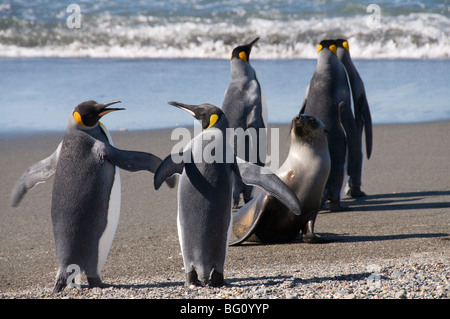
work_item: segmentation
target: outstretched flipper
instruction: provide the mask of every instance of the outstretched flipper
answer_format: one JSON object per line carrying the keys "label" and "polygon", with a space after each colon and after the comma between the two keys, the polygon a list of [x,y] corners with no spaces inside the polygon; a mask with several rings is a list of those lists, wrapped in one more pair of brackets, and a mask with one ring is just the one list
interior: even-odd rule
{"label": "outstretched flipper", "polygon": [[268,169],[242,160],[238,158],[232,166],[233,170],[242,180],[246,184],[260,187],[269,194],[275,197],[296,215],[301,215],[301,206],[298,198],[286,184],[276,175]]}
{"label": "outstretched flipper", "polygon": [[[124,170],[133,172],[142,170],[146,170],[152,173],[155,173],[162,162],[160,158],[150,153],[143,152],[122,150],[114,147],[110,145],[105,145],[104,154],[104,159],[109,161],[112,164]],[[175,187],[176,179],[174,178],[170,179],[167,179],[166,184],[171,188]]]}
{"label": "outstretched flipper", "polygon": [[62,141],[53,154],[46,158],[34,164],[27,169],[21,176],[17,182],[11,194],[11,206],[14,207],[18,206],[23,197],[27,192],[27,191],[35,186],[40,183],[44,182],[54,175],[58,161],[62,145]]}
{"label": "outstretched flipper", "polygon": [[157,169],[154,176],[154,186],[157,191],[165,180],[167,180],[175,177],[172,176],[175,174],[180,174],[183,172],[184,166],[184,162],[180,161],[179,163],[175,163],[173,160],[173,155],[171,154],[164,159]]}

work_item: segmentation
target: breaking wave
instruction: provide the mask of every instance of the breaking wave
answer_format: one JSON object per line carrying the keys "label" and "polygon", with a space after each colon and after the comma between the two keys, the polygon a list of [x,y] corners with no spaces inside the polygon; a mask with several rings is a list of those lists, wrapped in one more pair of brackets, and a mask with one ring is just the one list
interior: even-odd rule
{"label": "breaking wave", "polygon": [[164,2],[147,7],[130,8],[131,4],[125,6],[122,1],[116,0],[107,5],[101,1],[95,6],[86,8],[80,3],[80,28],[70,27],[67,21],[73,17],[65,6],[52,4],[49,0],[42,0],[33,5],[26,5],[20,1],[14,4],[0,4],[0,57],[86,57],[119,58],[228,58],[233,48],[257,36],[261,38],[252,55],[252,59],[271,59],[316,58],[316,45],[324,38],[344,37],[349,40],[352,56],[356,58],[413,58],[445,59],[450,57],[450,21],[448,9],[434,6],[430,9],[401,8],[392,6],[387,9],[382,7],[378,20],[369,20],[373,16],[365,11],[366,5],[351,7],[343,2],[337,7],[327,2],[323,8],[314,0],[315,6],[295,6],[288,9],[279,5],[273,8],[270,2],[261,0],[239,6],[236,1],[204,1]]}

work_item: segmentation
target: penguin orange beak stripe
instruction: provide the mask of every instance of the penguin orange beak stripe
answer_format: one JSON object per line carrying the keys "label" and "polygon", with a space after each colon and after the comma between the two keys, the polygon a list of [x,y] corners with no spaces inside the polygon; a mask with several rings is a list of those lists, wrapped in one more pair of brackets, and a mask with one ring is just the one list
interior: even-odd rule
{"label": "penguin orange beak stripe", "polygon": [[101,117],[111,112],[121,110],[126,110],[123,108],[114,108],[106,109],[106,107],[117,103],[121,103],[121,101],[112,101],[114,102],[107,103],[102,106],[104,106],[103,111],[99,113],[100,118]]}
{"label": "penguin orange beak stripe", "polygon": [[113,108],[111,109],[107,109],[103,111],[100,113],[99,114],[100,118],[101,117],[111,112],[121,110],[126,110],[123,108]]}
{"label": "penguin orange beak stripe", "polygon": [[168,104],[179,108],[185,111],[194,117],[196,117],[196,116],[195,112],[191,110],[192,106],[177,102],[173,101],[169,101]]}

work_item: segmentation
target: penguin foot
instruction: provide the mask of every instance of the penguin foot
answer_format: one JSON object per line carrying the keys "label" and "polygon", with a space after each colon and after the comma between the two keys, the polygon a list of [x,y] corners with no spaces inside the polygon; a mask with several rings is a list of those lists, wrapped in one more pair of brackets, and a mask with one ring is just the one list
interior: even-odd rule
{"label": "penguin foot", "polygon": [[322,244],[331,242],[331,240],[328,240],[320,237],[314,234],[304,234],[306,235],[302,236],[302,240],[304,243],[311,244]]}
{"label": "penguin foot", "polygon": [[98,277],[87,277],[87,281],[88,281],[89,288],[93,288],[97,287],[99,288],[103,288],[104,286],[101,279]]}
{"label": "penguin foot", "polygon": [[67,285],[65,279],[64,282],[57,281],[54,286],[52,293],[54,293],[55,294],[60,292],[64,290]]}
{"label": "penguin foot", "polygon": [[338,212],[349,211],[352,210],[348,207],[341,205],[339,200],[330,200],[330,212]]}
{"label": "penguin foot", "polygon": [[221,273],[215,270],[214,269],[211,275],[211,286],[216,287],[224,286],[226,285],[224,280],[224,276],[223,273]]}
{"label": "penguin foot", "polygon": [[192,289],[199,286],[202,286],[201,282],[198,280],[198,276],[195,270],[193,270],[188,273],[186,273],[185,286],[186,289]]}
{"label": "penguin foot", "polygon": [[353,187],[348,190],[347,195],[352,197],[354,198],[359,197],[363,197],[368,195],[362,191],[361,191],[360,187]]}
{"label": "penguin foot", "polygon": [[205,280],[205,282],[200,281],[197,274],[195,270],[192,270],[192,271],[186,274],[185,287],[187,289],[194,289],[197,287],[206,287],[207,285],[213,287],[219,287],[226,286],[226,282],[225,282],[223,273],[221,273],[215,270],[213,270],[209,283],[208,284],[208,280]]}

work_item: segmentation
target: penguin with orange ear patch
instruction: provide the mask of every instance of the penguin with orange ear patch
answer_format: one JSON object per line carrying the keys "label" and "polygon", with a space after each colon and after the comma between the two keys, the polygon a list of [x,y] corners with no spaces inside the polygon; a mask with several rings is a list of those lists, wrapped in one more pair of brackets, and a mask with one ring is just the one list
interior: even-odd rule
{"label": "penguin with orange ear patch", "polygon": [[351,58],[349,44],[346,39],[336,39],[337,55],[339,59],[346,69],[351,88],[356,127],[358,132],[359,152],[354,156],[357,156],[355,174],[357,175],[349,176],[348,187],[349,185],[348,195],[355,197],[359,197],[367,195],[361,190],[362,180],[362,173],[364,161],[364,150],[362,146],[362,135],[364,130],[365,137],[366,155],[369,160],[372,152],[372,139],[373,139],[371,115],[366,95],[364,84]]}
{"label": "penguin with orange ear patch", "polygon": [[278,199],[297,215],[301,214],[300,202],[296,196],[282,180],[268,169],[242,160],[236,157],[233,149],[227,138],[228,121],[221,109],[211,104],[189,105],[178,102],[169,102],[169,104],[185,111],[196,118],[202,125],[203,131],[195,136],[186,146],[181,153],[175,153],[166,157],[155,173],[154,178],[155,190],[159,188],[164,181],[175,174],[180,174],[177,199],[178,203],[177,225],[186,278],[185,283],[187,287],[200,284],[218,286],[225,284],[224,277],[224,269],[230,235],[232,227],[232,182],[231,177],[232,172],[244,184],[257,186]]}
{"label": "penguin with orange ear patch", "polygon": [[325,187],[323,201],[330,200],[330,211],[339,211],[347,209],[340,204],[345,185],[345,173],[350,176],[354,175],[354,171],[357,166],[353,163],[356,159],[354,155],[358,150],[357,131],[355,121],[351,107],[350,89],[347,78],[346,71],[336,55],[337,49],[335,40],[322,40],[318,46],[318,53],[317,66],[310,82],[300,114],[305,114],[313,116],[321,120],[328,132],[328,145],[330,153],[331,163],[331,170]]}
{"label": "penguin with orange ear patch", "polygon": [[52,196],[51,213],[57,258],[59,266],[53,292],[60,292],[68,285],[74,268],[85,272],[90,287],[102,286],[101,272],[110,249],[119,219],[121,195],[119,168],[131,171],[146,170],[154,173],[161,162],[161,159],[149,153],[119,150],[113,146],[111,138],[106,128],[99,120],[103,116],[114,111],[123,110],[123,108],[107,108],[117,102],[101,104],[91,100],[78,105],[70,115],[64,138],[56,150],[51,156],[32,165],[24,172],[16,184],[11,196],[11,206],[17,206],[28,190],[55,175]]}
{"label": "penguin with orange ear patch", "polygon": [[[233,49],[230,62],[231,80],[225,94],[222,109],[228,120],[230,128],[238,129],[242,129],[244,134],[235,137],[234,148],[237,155],[246,161],[250,161],[260,166],[264,166],[267,151],[266,146],[267,124],[267,109],[265,99],[254,69],[250,64],[250,54],[254,44],[260,39],[257,38],[247,44],[239,46]],[[253,186],[245,185],[233,174],[233,206],[235,209],[239,205],[241,193],[245,204],[253,198]]]}

